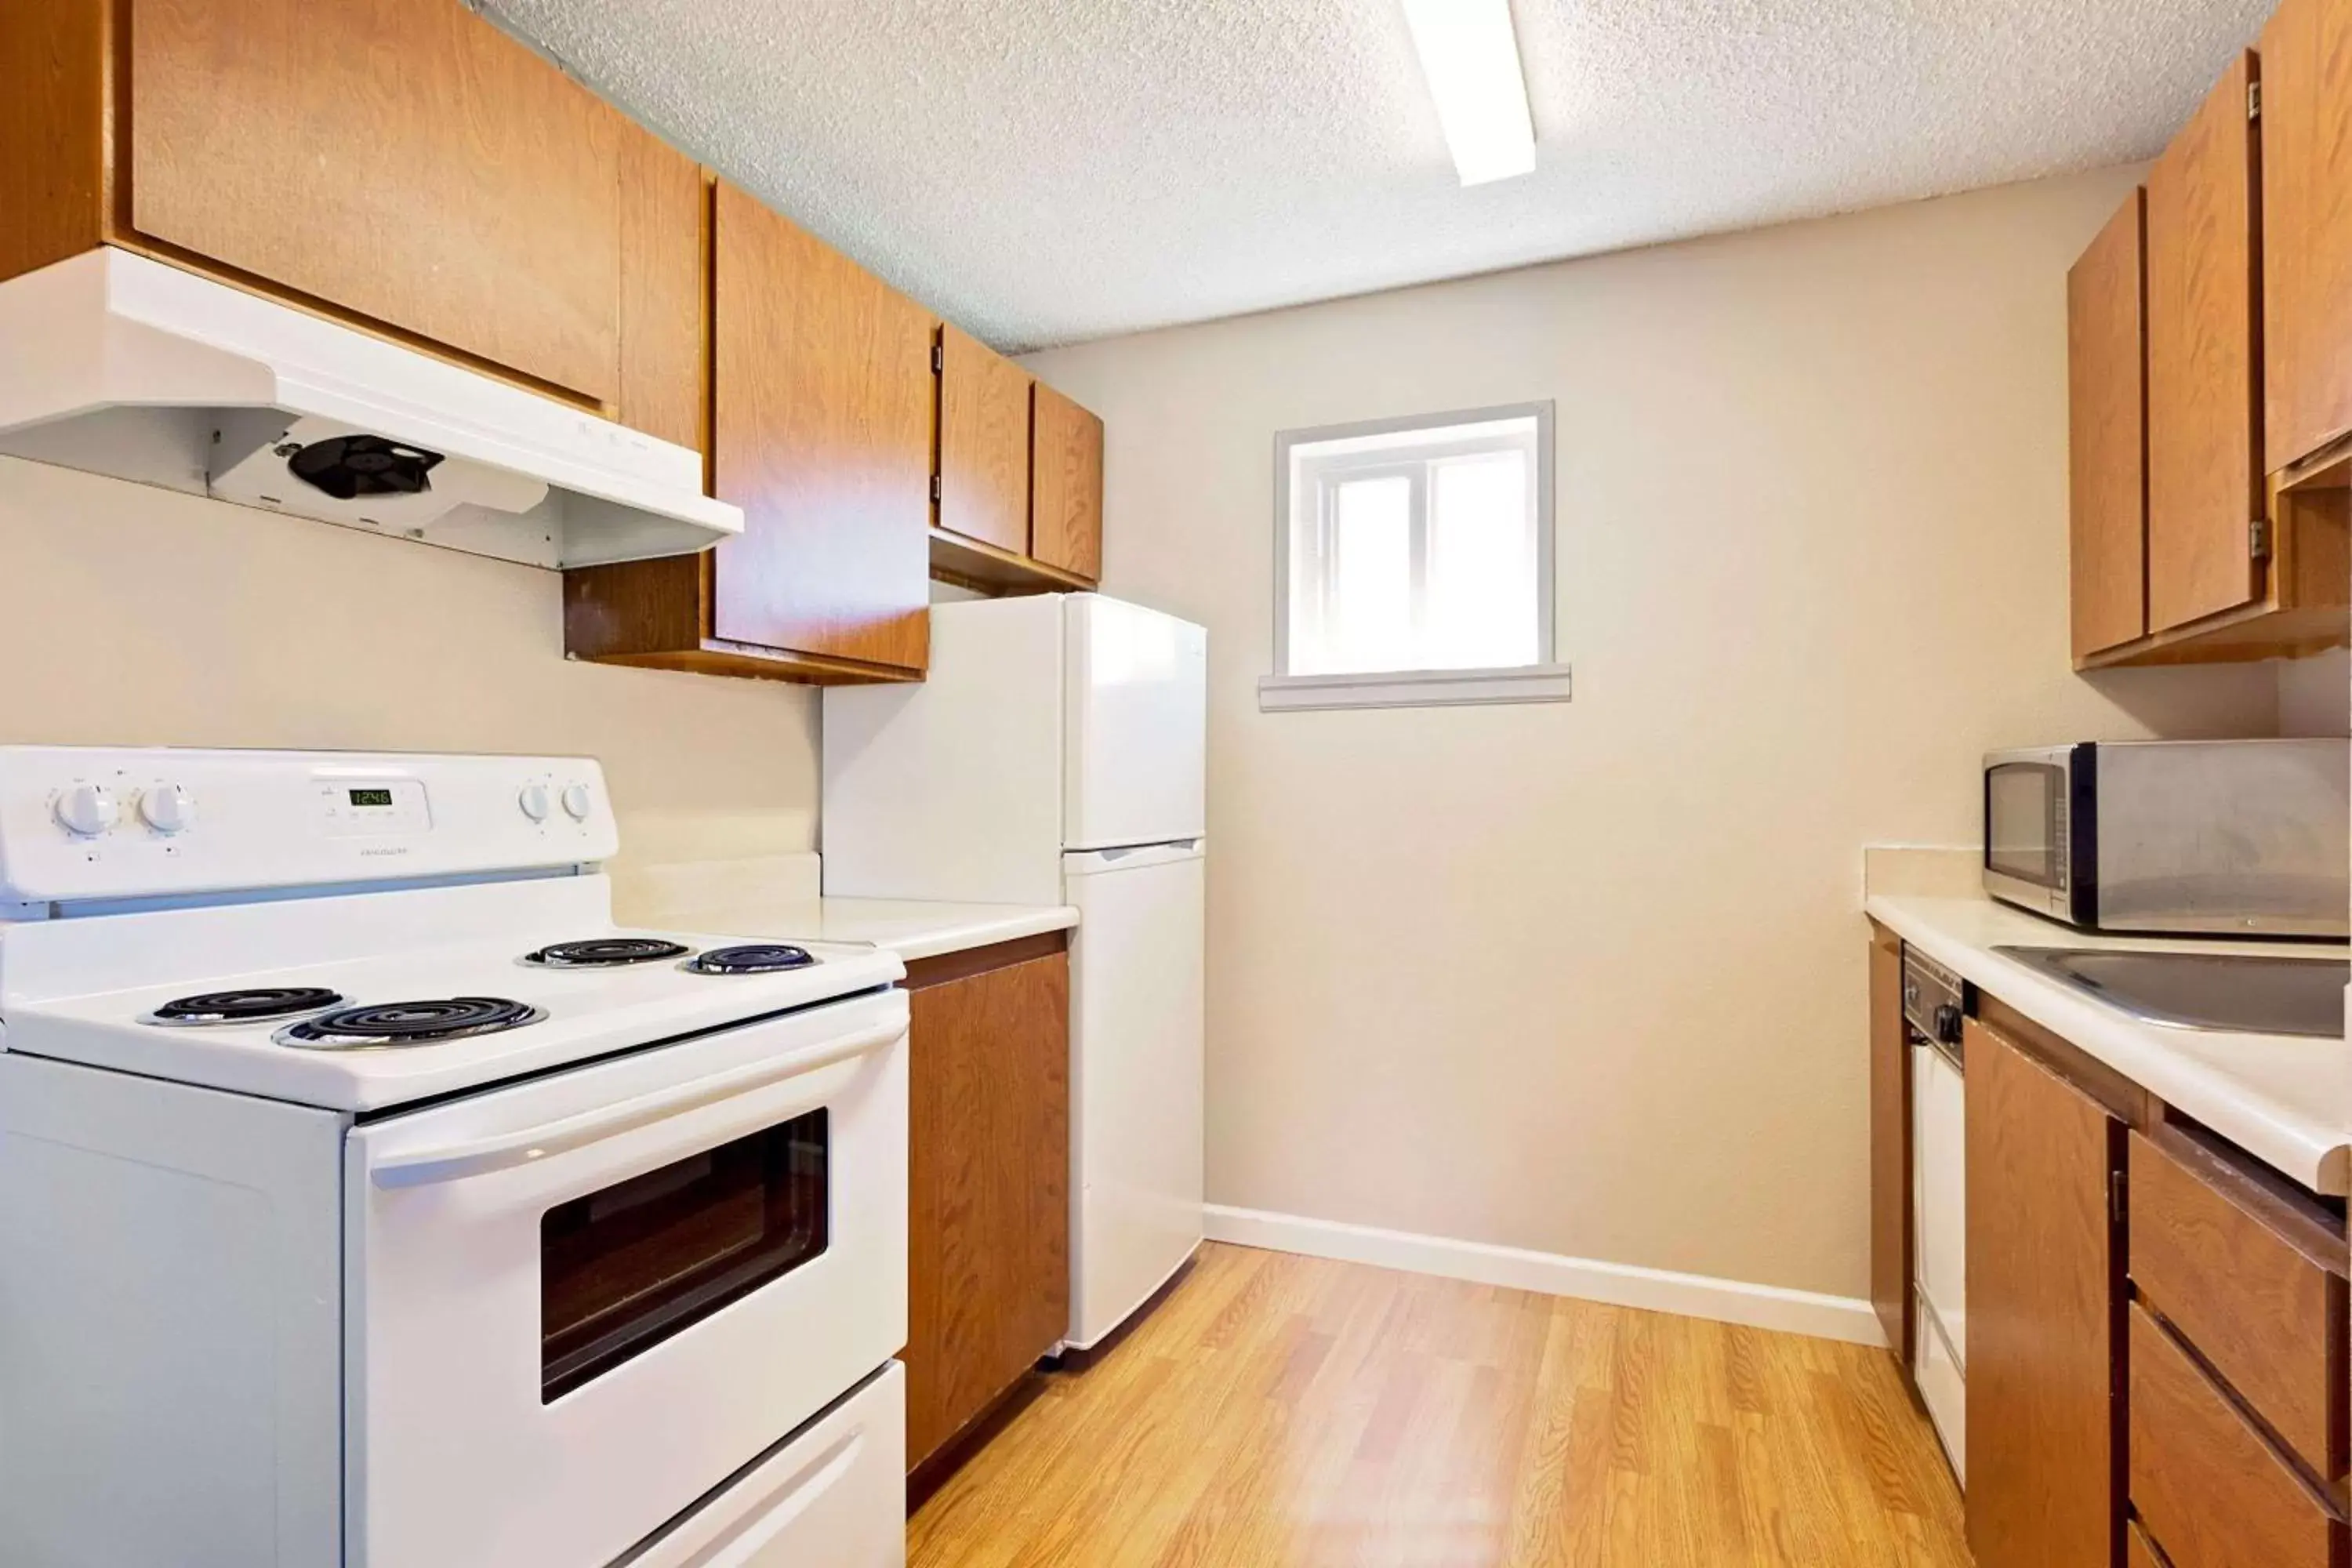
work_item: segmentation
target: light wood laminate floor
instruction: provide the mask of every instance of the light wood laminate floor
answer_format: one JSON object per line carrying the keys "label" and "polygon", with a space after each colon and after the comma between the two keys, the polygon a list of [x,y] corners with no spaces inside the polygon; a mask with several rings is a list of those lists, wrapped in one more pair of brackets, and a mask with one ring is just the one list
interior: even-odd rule
{"label": "light wood laminate floor", "polygon": [[1721,1567],[1749,1564],[1815,1568],[1968,1568],[1958,1497],[1925,1421],[1910,1404],[1883,1351],[1310,1258],[1211,1245],[1183,1285],[1116,1351],[1086,1374],[1062,1375],[925,1505],[909,1525],[909,1568],[1157,1568],[1227,1563],[1258,1568]]}

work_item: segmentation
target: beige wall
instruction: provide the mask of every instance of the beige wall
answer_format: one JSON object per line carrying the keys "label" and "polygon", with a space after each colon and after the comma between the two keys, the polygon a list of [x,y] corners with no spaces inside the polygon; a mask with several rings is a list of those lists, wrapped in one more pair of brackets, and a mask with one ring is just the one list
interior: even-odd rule
{"label": "beige wall", "polygon": [[812,848],[817,795],[815,700],[797,687],[572,663],[563,659],[558,574],[0,458],[0,742],[583,753],[602,759],[622,822],[623,863]]}
{"label": "beige wall", "polygon": [[[1973,842],[1977,756],[1986,746],[2074,737],[2273,732],[2279,681],[2266,667],[2073,676],[2066,649],[2064,271],[2131,183],[2109,171],[1853,216],[1081,346],[1037,356],[1034,366],[1108,420],[1108,588],[1206,622],[1212,633],[1210,1180],[1215,1202],[1852,1295],[1865,1290],[1864,975],[1859,853],[1865,841]],[[1569,706],[1260,714],[1253,688],[1271,658],[1272,436],[1285,428],[1541,398],[1558,400],[1559,617],[1577,697]]]}

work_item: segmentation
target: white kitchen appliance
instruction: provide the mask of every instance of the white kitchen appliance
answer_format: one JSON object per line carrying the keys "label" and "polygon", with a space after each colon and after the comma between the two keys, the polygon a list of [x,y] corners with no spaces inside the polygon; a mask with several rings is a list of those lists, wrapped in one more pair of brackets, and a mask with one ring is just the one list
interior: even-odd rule
{"label": "white kitchen appliance", "polygon": [[1911,1068],[1913,1269],[1912,1370],[1914,1381],[1957,1477],[1966,1484],[1966,1189],[1965,989],[1958,975],[1906,946],[1903,960],[1903,1004]]}
{"label": "white kitchen appliance", "polygon": [[144,257],[105,247],[0,283],[0,452],[540,566],[570,567],[698,552],[743,530],[740,509],[705,495],[702,455],[405,347]]}
{"label": "white kitchen appliance", "polygon": [[602,862],[618,845],[598,765],[574,759],[0,748],[0,1560],[18,1568],[173,1563],[173,1568],[511,1568],[511,1564],[901,1565],[907,1230],[907,1006],[898,959],[873,950],[614,929]]}
{"label": "white kitchen appliance", "polygon": [[1073,941],[1072,1347],[1089,1350],[1126,1321],[1190,1259],[1202,1239],[1206,632],[1171,616],[1096,595],[1060,595],[934,605],[929,676],[924,685],[828,689],[824,700],[823,837],[828,894],[1076,905],[1081,915]]}

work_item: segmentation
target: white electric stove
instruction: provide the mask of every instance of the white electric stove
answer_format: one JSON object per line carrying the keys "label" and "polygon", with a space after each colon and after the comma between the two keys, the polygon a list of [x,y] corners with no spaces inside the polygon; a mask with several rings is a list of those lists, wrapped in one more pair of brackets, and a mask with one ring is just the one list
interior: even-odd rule
{"label": "white electric stove", "polygon": [[872,949],[614,927],[601,863],[618,848],[600,769],[587,760],[0,747],[0,1560],[10,1563],[362,1564],[376,1567],[818,1563],[868,1568],[902,1563],[902,1374],[906,1304],[906,1002],[898,959]]}

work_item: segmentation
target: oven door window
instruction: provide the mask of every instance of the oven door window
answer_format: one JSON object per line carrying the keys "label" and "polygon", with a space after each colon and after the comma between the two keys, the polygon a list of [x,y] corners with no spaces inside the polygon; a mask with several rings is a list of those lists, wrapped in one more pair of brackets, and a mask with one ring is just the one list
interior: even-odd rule
{"label": "oven door window", "polygon": [[2061,887],[2057,845],[2065,775],[2063,770],[2048,764],[2003,763],[1986,772],[1986,865],[1990,870],[2044,888]]}
{"label": "oven door window", "polygon": [[541,1219],[542,1403],[551,1402],[824,1253],[828,1241],[828,1113],[819,1110],[551,1208]]}

